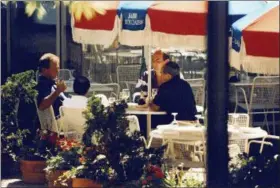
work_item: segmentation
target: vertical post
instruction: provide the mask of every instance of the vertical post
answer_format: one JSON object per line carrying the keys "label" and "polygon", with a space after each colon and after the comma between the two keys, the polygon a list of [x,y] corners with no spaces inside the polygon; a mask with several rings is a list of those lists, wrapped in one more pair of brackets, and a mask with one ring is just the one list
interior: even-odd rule
{"label": "vertical post", "polygon": [[57,1],[56,8],[56,54],[60,59],[61,61],[61,3],[62,3],[60,0],[58,3]]}
{"label": "vertical post", "polygon": [[11,42],[12,44],[11,37],[11,16],[12,2],[8,2],[7,4],[6,15],[6,22],[7,26],[6,31],[7,52],[7,75],[8,77],[11,73],[11,45],[12,47]]}
{"label": "vertical post", "polygon": [[[145,46],[144,49],[144,53],[145,57],[146,65],[148,68],[148,74],[149,72],[148,77],[148,99],[151,100],[151,92],[152,88],[150,87],[152,87],[151,80],[151,68],[152,70],[151,63],[151,46],[149,45],[150,46]],[[149,134],[151,130],[151,114],[148,114],[147,117],[147,139],[149,136]]]}
{"label": "vertical post", "polygon": [[68,68],[66,67],[67,55],[67,35],[66,31],[67,19],[67,12],[65,4],[62,2],[60,2],[60,17],[61,19],[60,28],[61,26],[60,30],[61,34],[60,36],[61,44],[60,48],[61,47],[60,57],[61,65],[62,68]]}
{"label": "vertical post", "polygon": [[207,48],[208,54],[208,79],[207,83],[208,85],[207,89],[208,97],[208,113],[207,119],[208,123],[207,130],[207,187],[212,188],[223,187],[227,187],[228,181],[228,135],[227,131],[228,91],[228,75],[229,71],[228,54],[228,32],[227,27],[228,5],[228,1],[208,1],[208,44]]}

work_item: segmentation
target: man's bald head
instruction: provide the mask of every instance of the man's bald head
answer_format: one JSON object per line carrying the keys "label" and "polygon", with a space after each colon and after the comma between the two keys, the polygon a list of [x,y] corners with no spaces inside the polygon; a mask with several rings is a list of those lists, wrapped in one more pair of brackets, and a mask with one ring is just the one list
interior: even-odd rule
{"label": "man's bald head", "polygon": [[152,62],[153,68],[157,71],[161,71],[162,67],[168,62],[170,58],[168,54],[164,53],[162,50],[158,49],[159,50],[156,50],[152,56]]}
{"label": "man's bald head", "polygon": [[57,76],[59,68],[60,60],[59,62],[59,57],[55,55],[50,53],[45,53],[47,54],[43,54],[39,60],[39,64],[38,66],[39,72],[43,75],[47,77],[49,77],[53,79]]}

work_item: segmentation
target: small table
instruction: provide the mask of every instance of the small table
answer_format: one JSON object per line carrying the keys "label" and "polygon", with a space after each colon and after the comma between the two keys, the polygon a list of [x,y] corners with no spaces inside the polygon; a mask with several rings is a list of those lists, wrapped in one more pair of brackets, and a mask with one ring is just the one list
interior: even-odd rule
{"label": "small table", "polygon": [[[198,125],[197,123],[193,123],[193,126],[191,122],[190,121],[190,125],[186,126],[180,126],[168,124],[169,125],[161,125],[157,126],[157,129],[151,132],[151,136],[155,138],[159,138],[164,139],[165,143],[166,143],[170,146],[168,147],[171,152],[172,157],[174,160],[174,143],[185,143],[190,142],[188,143],[198,142],[200,141],[205,142],[206,140],[206,136],[207,128],[204,126]],[[233,127],[228,127],[228,139],[231,140],[245,140],[252,139],[263,138],[268,135],[268,133],[260,128],[261,127],[252,128],[254,127],[241,127],[237,128]]]}
{"label": "small table", "polygon": [[[131,103],[127,105],[131,106],[126,110],[126,114],[141,115],[147,115],[147,137],[148,137],[151,131],[151,115],[164,115],[168,114],[164,111],[154,111],[148,107],[141,107],[136,104],[138,103]],[[204,107],[196,105],[197,112],[202,112]]]}
{"label": "small table", "polygon": [[141,115],[147,115],[147,137],[148,137],[151,131],[151,115],[166,115],[167,113],[163,111],[154,111],[148,107],[142,107],[132,106],[134,107],[130,107],[126,110],[126,114]]}

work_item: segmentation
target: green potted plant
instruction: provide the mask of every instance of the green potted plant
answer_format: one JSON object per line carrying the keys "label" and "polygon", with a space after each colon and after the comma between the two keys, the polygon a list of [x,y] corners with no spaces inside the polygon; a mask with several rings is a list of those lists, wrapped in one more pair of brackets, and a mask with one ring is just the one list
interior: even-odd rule
{"label": "green potted plant", "polygon": [[29,135],[30,131],[26,129],[21,129],[19,124],[18,117],[18,112],[19,106],[21,101],[28,103],[33,103],[34,98],[37,96],[37,91],[33,89],[36,84],[34,77],[34,71],[26,71],[26,72],[15,74],[8,78],[5,84],[1,86],[1,149],[2,175],[6,174],[4,170],[9,170],[12,168],[2,168],[7,165],[11,166],[11,161],[18,161],[18,156],[20,149],[23,145],[25,138]]}
{"label": "green potted plant", "polygon": [[164,147],[156,149],[146,149],[143,141],[139,132],[130,133],[128,126],[128,121],[126,118],[125,111],[128,105],[123,101],[119,102],[105,108],[101,103],[100,99],[92,96],[89,100],[87,108],[84,113],[86,120],[86,129],[82,141],[85,146],[82,154],[83,160],[81,165],[74,167],[64,175],[67,178],[72,178],[72,187],[112,187],[125,186],[130,187],[133,182],[140,182],[143,178],[145,174],[145,170],[148,166],[153,165],[161,166],[163,158]]}
{"label": "green potted plant", "polygon": [[42,184],[46,183],[46,175],[44,170],[46,167],[46,160],[57,154],[57,149],[56,145],[52,142],[53,137],[52,132],[45,130],[38,130],[36,136],[34,140],[32,140],[32,143],[28,143],[28,145],[23,145],[20,152],[20,168],[22,173],[23,181],[23,182],[33,184]]}
{"label": "green potted plant", "polygon": [[241,187],[256,188],[254,187],[263,188],[276,188],[280,187],[280,173],[279,169],[280,165],[280,155],[271,155],[267,156],[262,154],[257,156],[251,156],[251,157],[246,154],[241,154],[238,159],[236,163],[230,165],[229,172],[230,170],[229,177],[229,183],[230,187]]}
{"label": "green potted plant", "polygon": [[67,181],[63,183],[59,181],[58,181],[60,176],[64,174],[66,171],[71,170],[73,166],[74,167],[81,165],[82,157],[83,146],[79,143],[73,140],[71,140],[63,138],[63,139],[58,140],[57,145],[59,150],[57,155],[50,158],[46,161],[47,163],[47,168],[45,169],[46,173],[46,178],[48,182],[48,186],[51,187],[71,187],[71,181]]}

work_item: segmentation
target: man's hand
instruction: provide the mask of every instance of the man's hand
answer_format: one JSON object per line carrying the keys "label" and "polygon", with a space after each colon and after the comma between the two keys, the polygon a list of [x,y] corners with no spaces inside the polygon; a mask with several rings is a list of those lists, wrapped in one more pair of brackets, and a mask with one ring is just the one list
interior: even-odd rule
{"label": "man's hand", "polygon": [[67,88],[67,87],[64,81],[63,80],[59,80],[58,82],[57,80],[56,86],[57,84],[57,89],[56,89],[58,93],[60,93],[64,92]]}

